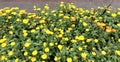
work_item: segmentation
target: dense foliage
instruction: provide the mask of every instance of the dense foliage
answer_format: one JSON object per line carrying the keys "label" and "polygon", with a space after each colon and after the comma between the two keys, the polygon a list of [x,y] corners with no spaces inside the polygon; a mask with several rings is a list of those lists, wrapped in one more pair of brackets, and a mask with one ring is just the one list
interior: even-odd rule
{"label": "dense foliage", "polygon": [[34,7],[34,12],[26,12],[25,10],[21,10],[17,7],[11,7],[13,8],[6,7],[2,9],[0,9],[0,62],[4,61],[11,62],[15,61],[16,62],[31,62],[55,62],[53,61],[60,62],[109,62],[116,62],[120,61],[120,12],[120,8],[113,10],[112,8],[108,8],[106,12],[102,15],[101,15],[106,7],[98,7],[97,11],[93,8],[89,9],[80,8],[77,8],[74,4],[70,3],[66,4],[62,1],[59,6],[54,10],[49,9],[49,7],[46,3],[44,9]]}

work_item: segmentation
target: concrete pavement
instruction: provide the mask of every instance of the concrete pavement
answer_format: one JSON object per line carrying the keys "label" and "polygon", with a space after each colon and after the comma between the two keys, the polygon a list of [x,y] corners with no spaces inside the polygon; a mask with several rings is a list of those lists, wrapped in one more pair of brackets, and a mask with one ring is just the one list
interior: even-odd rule
{"label": "concrete pavement", "polygon": [[[47,0],[49,1],[45,0],[0,0],[0,8],[9,7],[19,7],[20,9],[24,9],[28,11],[32,11],[34,5],[36,5],[38,7],[43,8],[46,3],[49,4],[49,5],[51,9],[55,9],[59,3],[60,1],[69,2],[73,2],[77,7],[88,8],[98,8],[96,7],[101,6],[108,5],[109,2],[98,1],[90,0],[85,0],[87,1],[83,0]],[[114,8],[120,8],[120,3],[119,5],[120,1],[120,0],[114,0],[114,1],[111,6]]]}

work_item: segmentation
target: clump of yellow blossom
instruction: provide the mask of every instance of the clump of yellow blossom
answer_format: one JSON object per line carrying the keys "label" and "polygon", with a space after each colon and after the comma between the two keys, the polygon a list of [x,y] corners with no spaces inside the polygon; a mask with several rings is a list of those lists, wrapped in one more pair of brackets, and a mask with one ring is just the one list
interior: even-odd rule
{"label": "clump of yellow blossom", "polygon": [[82,47],[78,47],[78,50],[81,51],[84,49]]}
{"label": "clump of yellow blossom", "polygon": [[62,45],[58,45],[58,49],[61,50],[63,46]]}
{"label": "clump of yellow blossom", "polygon": [[75,39],[80,40],[84,40],[85,39],[83,35],[79,35],[81,36],[75,36]]}
{"label": "clump of yellow blossom", "polygon": [[13,51],[9,51],[8,54],[10,56],[11,56],[15,53]]}
{"label": "clump of yellow blossom", "polygon": [[67,60],[67,62],[72,62],[72,58],[68,57]]}
{"label": "clump of yellow blossom", "polygon": [[36,57],[31,57],[31,61],[34,62],[37,60]]}
{"label": "clump of yellow blossom", "polygon": [[49,46],[54,46],[54,43],[50,42],[52,43],[49,43]]}
{"label": "clump of yellow blossom", "polygon": [[83,52],[82,54],[81,52],[81,57],[85,60],[87,56],[87,53]]}
{"label": "clump of yellow blossom", "polygon": [[13,42],[10,43],[11,46],[14,46],[15,44],[14,40]]}
{"label": "clump of yellow blossom", "polygon": [[101,51],[102,56],[103,55],[106,55],[106,52],[105,51]]}
{"label": "clump of yellow blossom", "polygon": [[34,55],[34,56],[38,54],[38,52],[39,51],[36,50],[32,51],[32,55]]}
{"label": "clump of yellow blossom", "polygon": [[46,54],[42,54],[44,55],[41,55],[42,60],[43,59],[47,59],[47,55]]}
{"label": "clump of yellow blossom", "polygon": [[6,41],[8,39],[4,38],[2,39],[0,39],[0,43],[2,43]]}
{"label": "clump of yellow blossom", "polygon": [[118,15],[114,13],[111,14],[112,17],[116,17]]}
{"label": "clump of yellow blossom", "polygon": [[47,29],[44,30],[46,34],[53,34],[53,32]]}
{"label": "clump of yellow blossom", "polygon": [[96,56],[96,52],[92,52],[92,55],[95,56]]}
{"label": "clump of yellow blossom", "polygon": [[94,41],[95,43],[99,43],[97,42],[100,40],[96,39]]}
{"label": "clump of yellow blossom", "polygon": [[7,43],[5,42],[1,44],[1,48],[2,46],[3,48],[7,46]]}
{"label": "clump of yellow blossom", "polygon": [[29,20],[30,19],[23,19],[23,23],[26,24],[28,24]]}
{"label": "clump of yellow blossom", "polygon": [[49,52],[49,48],[47,46],[45,49],[45,52]]}
{"label": "clump of yellow blossom", "polygon": [[115,52],[119,57],[120,55],[120,50],[115,50]]}
{"label": "clump of yellow blossom", "polygon": [[28,54],[28,52],[24,52],[24,56],[27,56]]}
{"label": "clump of yellow blossom", "polygon": [[29,47],[31,43],[30,42],[26,42],[24,45],[25,47]]}

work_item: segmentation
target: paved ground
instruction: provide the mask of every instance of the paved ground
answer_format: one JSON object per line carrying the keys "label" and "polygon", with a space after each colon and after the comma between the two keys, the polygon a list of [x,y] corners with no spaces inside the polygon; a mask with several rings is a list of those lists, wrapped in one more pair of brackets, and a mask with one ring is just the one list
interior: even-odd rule
{"label": "paved ground", "polygon": [[[38,7],[39,7],[43,8],[46,3],[48,3],[51,9],[52,7],[52,9],[56,8],[56,7],[59,3],[61,1],[68,2],[72,2],[78,7],[87,8],[91,8],[92,7],[97,8],[97,6],[109,5],[107,4],[109,3],[108,0],[107,1],[99,0],[0,0],[0,8],[9,7],[19,7],[21,9],[26,9],[28,11],[32,11],[33,6],[36,5]],[[120,1],[120,0],[114,0],[112,4],[113,9],[114,8],[116,8],[120,7],[120,3],[119,5]]]}

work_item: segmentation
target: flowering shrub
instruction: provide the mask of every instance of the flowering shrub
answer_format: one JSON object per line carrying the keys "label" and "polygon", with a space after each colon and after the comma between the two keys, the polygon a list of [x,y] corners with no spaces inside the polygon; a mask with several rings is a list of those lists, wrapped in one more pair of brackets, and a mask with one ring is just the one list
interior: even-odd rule
{"label": "flowering shrub", "polygon": [[116,62],[120,61],[120,45],[119,47],[120,41],[120,8],[116,9],[118,10],[113,10],[112,8],[108,8],[104,15],[100,15],[102,14],[105,7],[100,7],[96,10],[93,8],[89,9],[77,8],[74,4],[70,3],[66,4],[62,2],[61,1],[60,6],[58,6],[56,10],[51,10],[48,5],[45,5],[44,9],[34,7],[35,12],[34,13],[26,12],[25,10],[21,10],[17,7],[10,8],[6,7],[7,8],[0,9],[0,61],[15,62],[65,62],[104,62],[108,61],[112,62]]}

